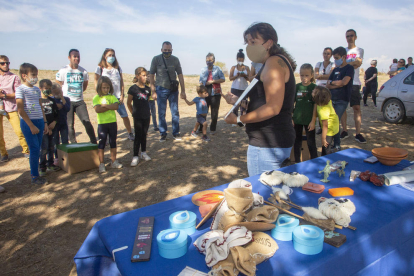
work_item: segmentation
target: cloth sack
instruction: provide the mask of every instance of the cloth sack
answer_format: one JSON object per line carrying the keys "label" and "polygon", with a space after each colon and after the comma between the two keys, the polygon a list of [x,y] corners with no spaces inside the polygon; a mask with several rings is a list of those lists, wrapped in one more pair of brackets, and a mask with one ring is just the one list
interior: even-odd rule
{"label": "cloth sack", "polygon": [[246,221],[251,222],[261,222],[272,223],[276,221],[279,214],[279,212],[277,208],[272,206],[266,205],[252,210],[247,214]]}
{"label": "cloth sack", "polygon": [[243,221],[246,215],[246,212],[252,208],[254,200],[253,194],[251,188],[226,188],[224,191],[224,199],[215,212],[211,226],[211,230],[221,230],[225,229],[227,225]]}
{"label": "cloth sack", "polygon": [[198,249],[199,252],[204,254],[207,256],[205,258],[207,266],[211,267],[215,265],[220,261],[224,260],[228,257],[229,251],[231,247],[244,245],[252,240],[252,232],[242,226],[235,226],[230,228],[225,232],[221,230],[216,230],[210,231],[201,236],[194,242],[194,246]]}

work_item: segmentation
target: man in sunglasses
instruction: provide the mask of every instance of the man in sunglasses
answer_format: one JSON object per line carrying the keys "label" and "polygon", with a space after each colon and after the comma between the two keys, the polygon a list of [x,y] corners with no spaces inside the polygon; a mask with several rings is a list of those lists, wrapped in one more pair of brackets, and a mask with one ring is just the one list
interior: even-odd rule
{"label": "man in sunglasses", "polygon": [[[352,92],[350,101],[350,105],[353,109],[354,113],[355,129],[356,129],[355,136],[355,140],[360,143],[366,143],[366,140],[360,132],[361,130],[362,115],[361,112],[360,104],[362,97],[360,92],[361,90],[360,71],[360,67],[362,64],[364,53],[364,49],[360,48],[355,45],[355,42],[357,38],[357,34],[355,30],[351,29],[346,31],[346,38],[348,45],[346,49],[347,53],[347,57],[346,59],[347,63],[354,67],[354,76],[353,81]],[[346,110],[340,119],[343,130],[340,135],[340,139],[344,139],[348,137],[347,120],[347,115]]]}
{"label": "man in sunglasses", "polygon": [[76,49],[71,49],[68,56],[69,64],[59,70],[56,76],[56,81],[62,86],[63,96],[70,97],[70,110],[67,115],[68,131],[70,144],[77,143],[74,125],[74,114],[76,113],[78,117],[84,126],[89,137],[91,143],[97,144],[97,140],[95,134],[93,126],[90,121],[86,104],[83,98],[83,92],[87,89],[89,78],[87,71],[79,65],[80,61],[80,52]]}
{"label": "man in sunglasses", "polygon": [[10,62],[8,57],[4,55],[0,55],[0,100],[2,100],[4,108],[4,112],[0,116],[0,144],[1,162],[6,162],[9,160],[8,153],[6,149],[3,131],[3,117],[6,117],[9,121],[14,131],[18,137],[21,146],[23,150],[23,153],[26,158],[29,158],[29,149],[24,136],[21,130],[20,125],[20,119],[18,114],[15,96],[15,89],[21,85],[20,78],[16,75],[10,72],[9,69]]}

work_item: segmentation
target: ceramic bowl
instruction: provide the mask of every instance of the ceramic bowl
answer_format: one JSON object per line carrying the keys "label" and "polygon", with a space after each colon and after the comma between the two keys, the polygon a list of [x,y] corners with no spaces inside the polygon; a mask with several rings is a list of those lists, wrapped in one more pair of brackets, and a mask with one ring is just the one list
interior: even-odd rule
{"label": "ceramic bowl", "polygon": [[404,149],[387,147],[382,147],[384,148],[376,148],[372,150],[372,154],[378,159],[381,164],[389,166],[393,166],[399,163],[400,161],[408,156],[408,151]]}

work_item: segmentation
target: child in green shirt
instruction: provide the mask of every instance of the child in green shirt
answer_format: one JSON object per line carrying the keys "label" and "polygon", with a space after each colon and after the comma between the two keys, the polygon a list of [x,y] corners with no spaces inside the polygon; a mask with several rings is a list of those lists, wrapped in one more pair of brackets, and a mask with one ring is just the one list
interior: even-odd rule
{"label": "child in green shirt", "polygon": [[123,166],[116,159],[116,144],[117,130],[116,115],[115,111],[118,110],[119,101],[113,94],[113,88],[111,80],[106,75],[99,78],[96,90],[98,94],[93,99],[93,106],[97,114],[98,122],[98,136],[99,140],[98,149],[98,153],[100,161],[99,172],[102,173],[106,171],[104,161],[104,150],[106,143],[107,136],[109,136],[110,151],[111,159],[111,168],[122,168]]}
{"label": "child in green shirt", "polygon": [[322,129],[322,133],[321,137],[322,141],[322,156],[329,154],[334,152],[335,145],[333,145],[334,140],[333,138],[339,131],[339,119],[332,105],[331,94],[329,90],[325,87],[321,86],[317,86],[312,93],[313,99],[317,107],[314,113],[315,117],[316,113],[319,118]]}
{"label": "child in green shirt", "polygon": [[294,150],[295,162],[300,162],[302,143],[303,128],[305,128],[306,136],[311,159],[318,157],[315,136],[315,127],[316,115],[314,118],[314,102],[312,98],[312,92],[316,86],[314,83],[314,71],[312,65],[306,63],[301,66],[300,73],[301,83],[296,85],[295,106],[293,117],[294,126],[296,134],[296,137],[294,145]]}

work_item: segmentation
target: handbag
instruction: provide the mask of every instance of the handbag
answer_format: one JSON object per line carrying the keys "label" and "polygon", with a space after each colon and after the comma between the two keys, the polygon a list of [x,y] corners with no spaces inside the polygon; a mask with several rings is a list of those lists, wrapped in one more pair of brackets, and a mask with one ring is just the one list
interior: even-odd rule
{"label": "handbag", "polygon": [[169,74],[169,73],[164,57],[162,57],[167,73],[170,83],[170,88],[171,92],[176,92],[178,91],[179,83],[177,80],[171,80],[171,78]]}

